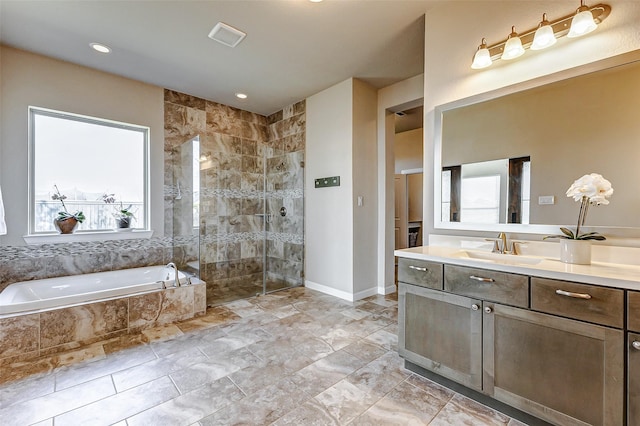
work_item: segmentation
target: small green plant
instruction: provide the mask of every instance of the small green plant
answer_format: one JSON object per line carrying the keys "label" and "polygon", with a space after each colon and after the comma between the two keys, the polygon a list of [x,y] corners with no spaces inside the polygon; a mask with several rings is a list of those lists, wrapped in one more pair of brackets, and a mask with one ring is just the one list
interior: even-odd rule
{"label": "small green plant", "polygon": [[60,201],[64,210],[59,212],[55,220],[62,221],[72,218],[76,219],[80,224],[86,219],[82,211],[77,211],[73,213],[69,213],[65,204],[64,201],[68,196],[61,194],[56,184],[55,186],[54,184],[55,192],[52,196],[52,200]]}
{"label": "small green plant", "polygon": [[[102,200],[107,204],[113,204],[116,211],[113,214],[116,219],[136,219],[135,214],[131,211],[132,207],[132,204],[129,204],[126,208],[121,201],[119,202],[116,201],[115,194],[108,194],[106,193],[102,195]],[[116,207],[116,203],[120,205]]]}

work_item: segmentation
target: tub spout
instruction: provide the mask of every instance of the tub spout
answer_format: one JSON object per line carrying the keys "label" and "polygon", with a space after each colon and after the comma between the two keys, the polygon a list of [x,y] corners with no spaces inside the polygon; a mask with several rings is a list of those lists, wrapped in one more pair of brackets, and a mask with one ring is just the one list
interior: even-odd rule
{"label": "tub spout", "polygon": [[171,262],[167,264],[166,267],[172,268],[174,271],[174,287],[180,287],[181,285],[179,279],[178,269],[175,263]]}

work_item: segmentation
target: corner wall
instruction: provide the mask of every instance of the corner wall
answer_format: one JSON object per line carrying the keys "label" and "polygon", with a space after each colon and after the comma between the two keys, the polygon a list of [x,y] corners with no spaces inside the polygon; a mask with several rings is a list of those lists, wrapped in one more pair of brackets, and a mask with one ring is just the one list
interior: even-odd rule
{"label": "corner wall", "polygon": [[[353,208],[352,195],[353,191],[352,170],[352,134],[353,112],[352,108],[353,80],[349,79],[307,98],[307,120],[306,181],[305,185],[306,205],[305,237],[306,249],[305,281],[307,286],[347,299],[353,296]],[[336,187],[314,188],[314,180],[319,177],[340,176],[340,186]]]}

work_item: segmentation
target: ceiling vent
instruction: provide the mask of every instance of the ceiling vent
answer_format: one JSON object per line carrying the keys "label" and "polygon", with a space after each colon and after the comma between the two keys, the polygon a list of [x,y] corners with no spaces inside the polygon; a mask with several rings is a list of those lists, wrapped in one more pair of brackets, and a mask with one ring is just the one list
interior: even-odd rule
{"label": "ceiling vent", "polygon": [[239,44],[245,37],[247,34],[239,30],[221,22],[218,22],[213,28],[209,34],[208,37],[220,43],[233,48]]}

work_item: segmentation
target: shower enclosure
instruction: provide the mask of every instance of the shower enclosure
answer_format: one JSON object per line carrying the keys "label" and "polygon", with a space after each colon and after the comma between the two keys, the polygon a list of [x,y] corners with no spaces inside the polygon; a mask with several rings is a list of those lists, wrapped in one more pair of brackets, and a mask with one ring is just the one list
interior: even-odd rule
{"label": "shower enclosure", "polygon": [[207,283],[207,306],[213,306],[235,300],[303,284],[304,174],[303,167],[304,151],[281,147],[258,140],[241,138],[220,133],[211,133],[192,138],[175,148],[173,155],[174,190],[173,195],[173,222],[174,247],[180,247],[180,253],[174,252],[174,257],[180,261],[180,268],[198,275]]}

